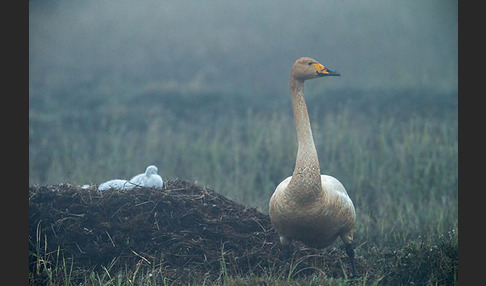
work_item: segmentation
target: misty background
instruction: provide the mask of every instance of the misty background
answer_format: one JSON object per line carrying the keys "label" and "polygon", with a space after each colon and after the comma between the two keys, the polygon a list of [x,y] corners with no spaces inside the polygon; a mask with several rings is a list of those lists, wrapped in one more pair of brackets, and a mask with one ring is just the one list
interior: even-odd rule
{"label": "misty background", "polygon": [[[349,110],[345,113],[361,123],[373,118],[378,122],[390,122],[391,118],[438,117],[445,113],[452,122],[457,121],[458,60],[458,1],[388,1],[382,0],[360,1],[189,1],[29,1],[29,184],[87,183],[98,184],[109,179],[130,177],[144,171],[148,164],[156,164],[162,176],[198,181],[223,193],[228,192],[218,188],[217,178],[246,181],[248,175],[237,170],[244,158],[239,152],[249,147],[243,143],[246,137],[234,130],[250,131],[257,138],[279,123],[288,126],[284,161],[275,163],[266,152],[259,153],[263,168],[284,163],[288,166],[284,171],[270,173],[268,178],[258,178],[267,192],[260,198],[265,204],[274,187],[291,172],[295,158],[295,138],[288,87],[288,77],[292,64],[302,56],[311,56],[330,69],[340,71],[341,77],[306,82],[306,93],[317,141],[322,140],[318,129],[327,114]],[[218,166],[226,158],[222,152],[227,149],[232,158],[231,164]],[[450,130],[457,146],[457,123]],[[270,142],[268,152],[283,152]],[[205,173],[214,173],[212,179],[205,178]],[[213,148],[206,155],[204,148]],[[209,168],[207,161],[215,161]],[[247,149],[249,153],[260,151]]]}
{"label": "misty background", "polygon": [[231,92],[283,95],[287,93],[287,80],[290,67],[296,59],[302,56],[314,57],[326,65],[341,72],[342,79],[327,83],[336,89],[417,88],[429,88],[451,91],[457,90],[458,32],[457,1],[386,1],[382,0],[362,1],[293,1],[286,0],[261,3],[253,1],[153,1],[31,1],[29,7],[29,69],[31,97],[87,86],[109,86],[121,89],[136,82],[136,89],[162,88],[192,91],[204,89]]}

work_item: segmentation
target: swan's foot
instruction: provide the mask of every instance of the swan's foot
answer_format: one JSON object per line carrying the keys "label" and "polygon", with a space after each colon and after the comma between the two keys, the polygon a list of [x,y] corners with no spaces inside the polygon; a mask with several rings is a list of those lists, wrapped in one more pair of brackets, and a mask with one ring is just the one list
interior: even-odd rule
{"label": "swan's foot", "polygon": [[353,245],[350,243],[351,244],[346,244],[345,247],[346,252],[350,260],[351,265],[352,269],[352,276],[355,277],[357,276],[357,272],[355,264],[354,253]]}

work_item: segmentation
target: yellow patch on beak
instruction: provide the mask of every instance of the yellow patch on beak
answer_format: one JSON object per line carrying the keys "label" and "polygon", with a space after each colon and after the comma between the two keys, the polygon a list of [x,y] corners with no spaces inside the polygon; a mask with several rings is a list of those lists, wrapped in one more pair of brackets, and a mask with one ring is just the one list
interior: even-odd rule
{"label": "yellow patch on beak", "polygon": [[317,74],[329,74],[329,73],[323,65],[318,63],[313,63],[313,65],[316,70]]}

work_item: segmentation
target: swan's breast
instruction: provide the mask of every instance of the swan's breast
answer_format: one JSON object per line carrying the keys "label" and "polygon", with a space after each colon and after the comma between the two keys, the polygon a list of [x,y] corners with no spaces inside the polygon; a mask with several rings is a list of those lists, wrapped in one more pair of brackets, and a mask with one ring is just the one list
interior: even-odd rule
{"label": "swan's breast", "polygon": [[278,185],[270,200],[269,212],[272,223],[280,236],[287,237],[302,241],[310,246],[321,248],[329,245],[342,233],[353,228],[355,221],[355,211],[354,206],[344,187],[336,178],[326,175],[321,175],[321,181],[324,194],[322,198],[310,204],[304,205],[297,204],[287,190],[288,185],[292,177],[288,177]]}

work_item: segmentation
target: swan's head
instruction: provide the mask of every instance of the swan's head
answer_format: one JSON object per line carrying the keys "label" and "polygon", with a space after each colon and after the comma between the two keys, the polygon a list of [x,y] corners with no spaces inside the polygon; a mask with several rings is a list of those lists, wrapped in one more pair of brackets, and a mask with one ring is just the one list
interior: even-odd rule
{"label": "swan's head", "polygon": [[304,80],[322,77],[329,76],[340,76],[339,73],[328,69],[314,59],[307,57],[302,57],[295,62],[291,70],[291,76],[298,80]]}
{"label": "swan's head", "polygon": [[155,165],[151,165],[146,168],[146,170],[145,175],[148,176],[152,175],[157,174],[158,170],[158,169]]}

